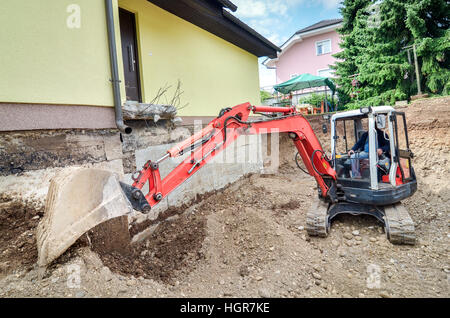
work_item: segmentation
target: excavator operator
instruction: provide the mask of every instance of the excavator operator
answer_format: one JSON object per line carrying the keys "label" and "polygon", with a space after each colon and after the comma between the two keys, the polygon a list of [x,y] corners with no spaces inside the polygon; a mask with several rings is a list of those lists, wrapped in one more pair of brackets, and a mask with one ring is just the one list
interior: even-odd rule
{"label": "excavator operator", "polygon": [[[359,160],[369,158],[369,142],[368,134],[367,130],[355,144],[348,152],[349,158],[344,165],[351,165],[352,175],[357,178],[361,176],[359,169]],[[383,131],[376,127],[377,137],[377,153],[381,161],[386,159],[390,149],[389,138],[387,134]]]}

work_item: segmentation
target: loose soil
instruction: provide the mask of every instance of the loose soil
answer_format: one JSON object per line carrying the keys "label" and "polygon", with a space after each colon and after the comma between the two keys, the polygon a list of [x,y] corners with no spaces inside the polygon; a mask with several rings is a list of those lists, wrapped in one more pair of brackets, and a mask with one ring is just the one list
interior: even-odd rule
{"label": "loose soil", "polygon": [[[297,168],[293,160],[295,152],[287,136],[281,139],[281,165],[277,174],[248,176],[217,193],[213,193],[179,210],[172,210],[170,218],[154,228],[150,237],[132,247],[126,244],[119,251],[105,243],[114,238],[104,235],[105,228],[96,228],[67,252],[51,266],[41,278],[33,264],[36,259],[33,230],[42,211],[29,208],[2,197],[0,220],[0,255],[4,273],[0,280],[0,296],[5,297],[231,297],[450,297],[449,231],[450,169],[450,98],[421,99],[401,110],[406,112],[412,151],[416,154],[413,162],[418,180],[418,192],[404,202],[416,225],[417,243],[413,246],[392,245],[386,238],[382,225],[375,219],[368,216],[338,216],[333,222],[330,234],[327,238],[309,238],[305,230],[305,214],[317,192],[314,179]],[[329,136],[322,134],[321,125],[315,128],[324,148],[329,149]],[[74,267],[80,277],[79,284],[69,284]],[[134,226],[131,232],[142,229]],[[119,222],[118,229],[124,224]]]}

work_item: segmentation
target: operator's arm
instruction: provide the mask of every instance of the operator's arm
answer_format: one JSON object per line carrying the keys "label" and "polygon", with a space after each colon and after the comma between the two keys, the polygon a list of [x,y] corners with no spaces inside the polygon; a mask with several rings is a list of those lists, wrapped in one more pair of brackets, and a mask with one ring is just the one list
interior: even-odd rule
{"label": "operator's arm", "polygon": [[363,149],[364,147],[365,142],[368,135],[368,134],[366,131],[350,150],[355,151]]}

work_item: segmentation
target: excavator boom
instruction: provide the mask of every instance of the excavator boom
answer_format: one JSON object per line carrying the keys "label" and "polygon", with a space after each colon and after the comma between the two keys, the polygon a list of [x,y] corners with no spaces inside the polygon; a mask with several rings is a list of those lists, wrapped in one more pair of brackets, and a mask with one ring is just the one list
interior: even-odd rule
{"label": "excavator boom", "polygon": [[[134,182],[132,186],[121,183],[122,188],[135,210],[147,212],[175,189],[236,140],[240,135],[261,134],[280,132],[288,132],[294,143],[310,174],[315,177],[319,187],[320,196],[335,202],[335,187],[336,173],[327,160],[319,141],[307,120],[293,108],[279,107],[253,106],[249,103],[246,103],[222,110],[218,117],[213,120],[199,132],[168,150],[166,155],[154,162],[148,161],[141,170],[136,172],[133,176]],[[159,171],[159,163],[168,158],[180,156],[190,151],[190,155],[162,180]],[[248,116],[252,113],[282,113],[282,116],[250,120]],[[142,190],[148,182],[149,189],[148,193],[144,194]]]}

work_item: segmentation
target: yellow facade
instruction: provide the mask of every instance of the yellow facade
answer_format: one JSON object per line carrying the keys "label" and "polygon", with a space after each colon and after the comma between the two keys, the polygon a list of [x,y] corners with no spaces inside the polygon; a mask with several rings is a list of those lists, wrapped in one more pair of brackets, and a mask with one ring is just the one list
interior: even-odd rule
{"label": "yellow facade", "polygon": [[[0,102],[58,104],[105,106],[113,106],[109,55],[104,0],[43,0],[35,1],[23,0],[3,1],[0,13]],[[120,75],[122,80],[121,95],[125,96],[122,69],[118,15],[118,6],[136,14],[142,93],[144,102],[150,102],[158,90],[167,84],[175,87],[179,78],[184,92],[181,102],[190,104],[178,114],[185,116],[206,116],[217,115],[219,109],[245,102],[257,103],[259,99],[259,86],[257,57],[218,37],[144,0],[120,0],[116,3],[116,33]],[[73,4],[80,6],[80,25],[71,23]],[[171,97],[172,89],[167,95]]]}
{"label": "yellow facade", "polygon": [[[113,98],[110,80],[111,76],[104,1],[100,0],[41,0],[37,1],[23,0],[17,0],[11,1],[1,0],[0,25],[0,102],[24,103],[63,104],[113,106]],[[80,18],[80,28],[74,27],[67,21],[72,14],[66,10],[73,4],[79,5],[81,9]]]}

